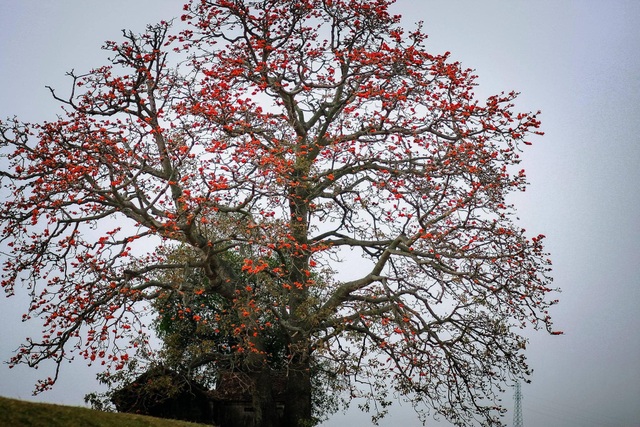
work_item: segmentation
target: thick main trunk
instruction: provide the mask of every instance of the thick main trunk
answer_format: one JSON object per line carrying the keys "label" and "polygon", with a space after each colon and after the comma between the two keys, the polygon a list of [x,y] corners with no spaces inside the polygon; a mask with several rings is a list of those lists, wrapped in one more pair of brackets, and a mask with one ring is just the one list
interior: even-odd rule
{"label": "thick main trunk", "polygon": [[313,425],[312,420],[312,401],[311,396],[312,392],[310,366],[308,356],[305,359],[291,366],[288,374],[285,398],[286,398],[284,413],[284,427],[307,427]]}
{"label": "thick main trunk", "polygon": [[253,349],[247,356],[246,363],[246,368],[251,381],[252,409],[253,427],[281,427],[281,422],[276,406],[273,372],[266,358],[264,341],[262,336],[255,334],[249,339]]}
{"label": "thick main trunk", "polygon": [[[312,392],[309,345],[309,338],[306,332],[310,329],[305,320],[308,314],[309,290],[307,286],[311,272],[309,263],[311,255],[308,238],[309,230],[309,188],[306,182],[310,172],[311,162],[306,149],[300,150],[296,159],[291,179],[292,184],[289,190],[290,226],[291,237],[296,244],[290,255],[292,266],[289,277],[293,289],[288,298],[288,304],[291,314],[287,320],[292,329],[289,336],[290,365],[288,365],[283,426],[288,427],[308,427],[314,425],[312,418]],[[304,130],[298,134],[300,138],[299,148],[307,145],[305,132]]]}
{"label": "thick main trunk", "polygon": [[274,382],[270,368],[266,368],[251,375],[253,382],[252,406],[253,408],[253,423],[254,427],[281,427],[281,421],[277,410],[273,387]]}

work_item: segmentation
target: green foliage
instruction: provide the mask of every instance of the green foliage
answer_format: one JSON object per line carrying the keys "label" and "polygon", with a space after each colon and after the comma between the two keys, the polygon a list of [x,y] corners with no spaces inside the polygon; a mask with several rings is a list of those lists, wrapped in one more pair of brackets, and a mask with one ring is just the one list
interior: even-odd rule
{"label": "green foliage", "polygon": [[[286,342],[283,331],[279,325],[277,316],[271,311],[270,305],[276,302],[270,295],[265,293],[265,281],[274,281],[273,277],[245,272],[243,265],[248,258],[236,251],[228,251],[220,256],[236,274],[236,279],[242,286],[235,301],[230,301],[209,290],[210,284],[208,278],[199,270],[185,271],[182,276],[172,278],[180,283],[154,300],[152,306],[157,315],[153,325],[163,344],[161,355],[163,364],[179,371],[189,372],[200,369],[200,382],[210,383],[221,370],[245,370],[247,341],[251,338],[250,333],[260,330],[261,351],[266,357],[269,368],[275,370],[281,369],[284,365]],[[177,248],[169,257],[179,259],[184,256],[185,248]],[[275,265],[279,262],[272,258],[268,262]]]}

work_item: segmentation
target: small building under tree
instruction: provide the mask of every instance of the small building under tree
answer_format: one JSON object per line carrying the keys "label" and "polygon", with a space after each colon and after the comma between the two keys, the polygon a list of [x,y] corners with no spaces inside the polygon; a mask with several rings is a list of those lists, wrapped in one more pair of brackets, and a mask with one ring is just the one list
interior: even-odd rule
{"label": "small building under tree", "polygon": [[[149,369],[135,380],[115,392],[112,397],[112,401],[118,411],[170,419],[174,419],[226,427],[260,427],[255,425],[252,401],[252,382],[247,374],[240,372],[221,372],[216,390],[209,390],[186,376],[163,366],[157,366]],[[275,427],[282,426],[284,406],[284,392],[287,378],[283,375],[275,375],[273,384],[275,408],[277,414]]]}

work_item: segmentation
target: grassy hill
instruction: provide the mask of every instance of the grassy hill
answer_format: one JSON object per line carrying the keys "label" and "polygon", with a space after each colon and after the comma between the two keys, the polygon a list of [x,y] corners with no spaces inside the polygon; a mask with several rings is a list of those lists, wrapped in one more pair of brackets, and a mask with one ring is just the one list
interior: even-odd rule
{"label": "grassy hill", "polygon": [[0,427],[212,427],[207,425],[128,414],[109,413],[97,411],[86,408],[37,403],[11,399],[0,397]]}

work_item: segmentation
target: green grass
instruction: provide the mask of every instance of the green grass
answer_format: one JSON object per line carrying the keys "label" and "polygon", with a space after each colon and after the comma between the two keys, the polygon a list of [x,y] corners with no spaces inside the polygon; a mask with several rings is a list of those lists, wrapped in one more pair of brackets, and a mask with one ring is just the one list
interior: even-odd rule
{"label": "green grass", "polygon": [[0,397],[0,427],[206,427],[212,427],[205,425],[130,414],[110,413],[93,410],[86,408],[37,403],[11,399]]}

